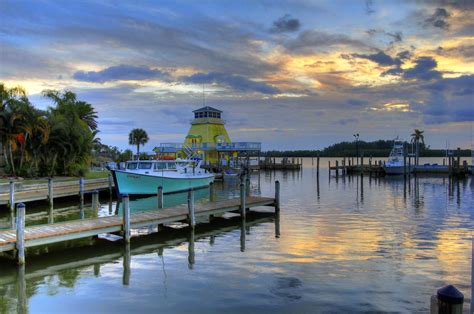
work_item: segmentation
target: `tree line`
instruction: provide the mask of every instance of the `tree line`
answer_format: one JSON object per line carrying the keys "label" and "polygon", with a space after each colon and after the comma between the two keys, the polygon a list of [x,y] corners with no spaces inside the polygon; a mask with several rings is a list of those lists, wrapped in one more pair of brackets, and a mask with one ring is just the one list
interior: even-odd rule
{"label": "tree line", "polygon": [[5,170],[8,175],[33,177],[38,176],[69,175],[75,176],[84,174],[90,166],[92,157],[91,152],[95,144],[99,142],[97,135],[97,113],[90,103],[78,100],[73,92],[69,91],[61,92],[53,90],[43,90],[43,96],[51,100],[54,105],[45,110],[36,109],[28,98],[24,89],[20,87],[8,88],[0,82],[0,139],[6,166]]}

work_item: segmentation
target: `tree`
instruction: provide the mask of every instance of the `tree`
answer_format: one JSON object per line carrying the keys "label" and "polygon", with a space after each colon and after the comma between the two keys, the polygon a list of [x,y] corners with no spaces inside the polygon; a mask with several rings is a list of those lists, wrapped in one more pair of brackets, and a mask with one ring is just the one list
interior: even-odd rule
{"label": "tree", "polygon": [[140,149],[139,151],[140,145],[146,144],[149,140],[149,138],[145,130],[138,128],[132,130],[129,135],[129,144],[132,145],[136,145],[137,147],[137,158],[140,154]]}
{"label": "tree", "polygon": [[417,129],[415,129],[413,134],[411,134],[411,142],[415,144],[415,165],[418,165],[419,163],[419,143],[422,142],[424,146],[424,137],[423,135],[424,131]]}

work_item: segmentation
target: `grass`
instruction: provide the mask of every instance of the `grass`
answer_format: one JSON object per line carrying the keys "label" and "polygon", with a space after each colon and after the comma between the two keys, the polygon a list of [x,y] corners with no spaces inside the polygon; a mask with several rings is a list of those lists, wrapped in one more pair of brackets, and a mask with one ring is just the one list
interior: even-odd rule
{"label": "grass", "polygon": [[[84,177],[84,179],[88,180],[89,179],[94,179],[107,178],[109,173],[109,171],[89,171]],[[40,178],[36,179],[14,180],[16,182],[20,182],[23,184],[43,184],[48,182],[46,178]],[[54,177],[55,181],[70,181],[77,180],[80,178],[78,177]],[[0,184],[8,184],[10,180],[11,179],[5,178],[0,178]]]}

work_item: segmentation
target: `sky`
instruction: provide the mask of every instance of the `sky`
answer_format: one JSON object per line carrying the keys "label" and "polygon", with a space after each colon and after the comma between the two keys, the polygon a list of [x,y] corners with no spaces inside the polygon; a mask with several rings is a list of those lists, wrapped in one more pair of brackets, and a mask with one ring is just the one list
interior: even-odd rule
{"label": "sky", "polygon": [[91,103],[99,114],[99,136],[103,143],[128,149],[128,134],[132,128],[144,128],[151,138],[143,150],[150,151],[161,143],[183,141],[193,117],[192,111],[206,105],[222,110],[231,141],[260,141],[264,150],[321,149],[336,142],[354,140],[353,134],[360,133],[360,140],[392,139],[398,136],[407,141],[415,128],[424,130],[426,144],[434,148],[457,147],[470,148],[474,121],[474,1],[333,0],[323,1],[292,0],[216,1],[18,1],[0,0],[0,81],[11,87],[19,85],[27,90],[30,100],[42,110],[52,104],[40,94],[45,89],[72,90],[79,99]]}

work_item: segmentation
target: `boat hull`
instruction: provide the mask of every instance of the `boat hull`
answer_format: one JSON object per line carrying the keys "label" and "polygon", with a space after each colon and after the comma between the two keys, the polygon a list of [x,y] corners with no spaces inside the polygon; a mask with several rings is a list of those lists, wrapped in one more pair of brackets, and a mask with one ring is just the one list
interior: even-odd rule
{"label": "boat hull", "polygon": [[116,189],[119,194],[142,195],[156,195],[158,186],[163,186],[163,193],[173,193],[188,190],[191,188],[198,188],[207,186],[214,181],[214,175],[210,174],[197,176],[179,177],[171,177],[132,173],[125,171],[115,170],[113,173]]}
{"label": "boat hull", "polygon": [[[405,172],[405,167],[403,166],[387,166],[383,167],[384,170],[387,175],[403,175]],[[408,168],[407,171],[408,173]]]}

